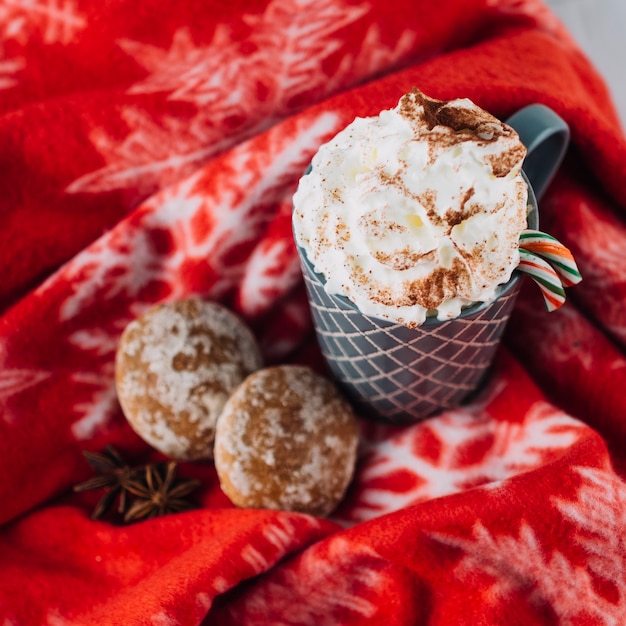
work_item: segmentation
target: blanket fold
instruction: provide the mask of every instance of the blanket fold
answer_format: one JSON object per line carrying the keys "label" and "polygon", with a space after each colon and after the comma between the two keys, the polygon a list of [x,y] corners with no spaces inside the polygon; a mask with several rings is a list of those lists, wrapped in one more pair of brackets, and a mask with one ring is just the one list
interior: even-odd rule
{"label": "blanket fold", "polygon": [[[626,464],[623,380],[626,370],[626,225],[626,141],[603,80],[541,0],[442,0],[438,2],[399,0],[392,9],[380,0],[245,0],[236,3],[67,1],[53,10],[46,2],[0,2],[0,255],[4,269],[0,301],[0,625],[117,625],[390,624],[405,625],[546,624],[626,624]],[[131,463],[158,457],[131,430],[121,412],[114,387],[114,356],[123,327],[154,303],[196,295],[224,303],[243,317],[258,337],[266,363],[306,363],[323,372],[291,233],[291,197],[316,148],[355,118],[390,108],[414,85],[436,99],[468,97],[502,119],[533,101],[550,106],[570,124],[573,142],[563,168],[540,203],[540,225],[572,249],[584,278],[558,313],[543,312],[539,292],[525,285],[489,381],[471,403],[409,427],[390,427],[359,419],[360,445],[356,474],[344,501],[328,520],[287,512],[235,509],[221,491],[212,463],[182,463],[180,474],[202,480],[197,510],[122,526],[111,517],[88,519],[99,494],[70,491],[90,474],[81,452],[115,445]]]}

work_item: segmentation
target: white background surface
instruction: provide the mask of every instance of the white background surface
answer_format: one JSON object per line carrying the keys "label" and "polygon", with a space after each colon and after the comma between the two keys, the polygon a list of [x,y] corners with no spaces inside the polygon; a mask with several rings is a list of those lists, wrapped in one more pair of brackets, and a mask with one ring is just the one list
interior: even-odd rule
{"label": "white background surface", "polygon": [[622,120],[622,126],[626,129],[626,0],[545,0],[546,3],[561,20],[571,34],[607,81]]}

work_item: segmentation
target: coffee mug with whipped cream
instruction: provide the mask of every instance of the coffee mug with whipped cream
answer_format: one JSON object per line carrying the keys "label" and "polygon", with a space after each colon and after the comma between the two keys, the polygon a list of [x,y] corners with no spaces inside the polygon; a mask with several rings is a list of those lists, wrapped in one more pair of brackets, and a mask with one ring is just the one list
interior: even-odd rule
{"label": "coffee mug with whipped cream", "polygon": [[411,423],[462,403],[480,387],[490,367],[519,290],[519,236],[524,230],[538,227],[537,200],[561,162],[569,140],[567,125],[554,112],[540,105],[527,106],[505,124],[466,99],[438,102],[415,89],[401,98],[398,106],[374,117],[358,118],[318,150],[294,197],[293,226],[319,344],[333,376],[361,414],[394,423]]}

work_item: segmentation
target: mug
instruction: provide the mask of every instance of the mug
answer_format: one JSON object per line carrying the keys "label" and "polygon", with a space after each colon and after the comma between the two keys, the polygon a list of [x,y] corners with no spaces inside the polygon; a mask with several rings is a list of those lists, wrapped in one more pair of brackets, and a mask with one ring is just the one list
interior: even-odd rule
{"label": "mug", "polygon": [[[436,317],[427,318],[423,325],[413,329],[400,324],[362,314],[352,302],[343,296],[326,293],[324,277],[316,273],[304,250],[298,247],[299,255],[317,337],[324,358],[335,380],[360,415],[394,424],[413,423],[466,402],[481,386],[487,376],[519,291],[522,275],[515,270],[509,281],[499,287],[495,299],[466,307],[457,318],[440,322]],[[506,121],[518,133],[527,150],[522,173],[528,184],[528,228],[538,229],[537,199],[541,197],[561,163],[569,142],[569,129],[566,123],[548,107],[537,104],[525,107]]]}

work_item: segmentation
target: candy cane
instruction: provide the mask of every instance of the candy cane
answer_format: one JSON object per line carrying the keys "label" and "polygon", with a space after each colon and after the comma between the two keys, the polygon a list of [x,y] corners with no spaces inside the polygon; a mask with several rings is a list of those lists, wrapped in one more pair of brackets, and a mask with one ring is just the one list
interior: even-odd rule
{"label": "candy cane", "polygon": [[562,306],[565,301],[565,293],[562,282],[554,268],[545,260],[535,253],[524,249],[520,247],[520,263],[517,269],[529,275],[539,285],[547,310],[550,312],[555,310]]}
{"label": "candy cane", "polygon": [[553,237],[545,233],[534,230],[524,230],[520,236],[520,249],[524,249],[546,259],[558,274],[564,287],[570,287],[580,282],[582,278],[572,254],[570,250]]}

